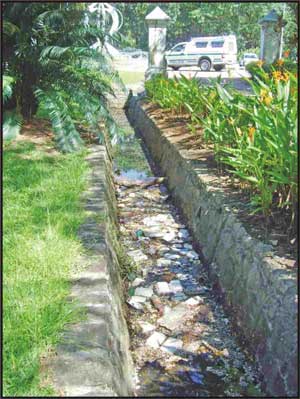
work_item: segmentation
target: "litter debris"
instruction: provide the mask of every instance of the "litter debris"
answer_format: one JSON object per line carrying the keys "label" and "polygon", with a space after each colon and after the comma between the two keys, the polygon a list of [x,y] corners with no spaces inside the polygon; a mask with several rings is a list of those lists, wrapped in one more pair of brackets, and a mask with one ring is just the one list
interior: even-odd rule
{"label": "litter debris", "polygon": [[160,282],[157,282],[155,285],[155,289],[157,294],[160,295],[167,295],[171,294],[172,291],[171,291],[168,283],[164,281]]}
{"label": "litter debris", "polygon": [[144,260],[147,260],[148,258],[148,256],[144,254],[141,250],[135,250],[127,252],[128,256],[132,258],[134,262],[138,263]]}
{"label": "litter debris", "polygon": [[154,348],[159,348],[160,345],[166,340],[166,336],[163,334],[159,332],[154,332],[146,341],[146,345],[150,346]]}
{"label": "litter debris", "polygon": [[139,188],[146,188],[153,185],[162,183],[164,181],[164,177],[152,177],[146,178],[143,180],[131,180],[123,178],[124,177],[115,176],[115,182],[120,186],[124,186],[128,188],[136,186],[139,186]]}

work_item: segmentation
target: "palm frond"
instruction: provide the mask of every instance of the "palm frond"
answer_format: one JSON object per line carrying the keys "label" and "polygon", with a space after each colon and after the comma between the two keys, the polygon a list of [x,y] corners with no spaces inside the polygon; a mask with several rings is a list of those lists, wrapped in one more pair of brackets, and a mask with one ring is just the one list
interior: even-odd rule
{"label": "palm frond", "polygon": [[19,32],[20,30],[18,26],[9,21],[4,20],[3,23],[3,31],[4,35],[10,36],[14,35],[14,34]]}
{"label": "palm frond", "polygon": [[73,121],[71,117],[67,106],[59,92],[45,92],[40,89],[36,89],[35,93],[40,102],[42,102],[44,109],[47,109],[52,124],[53,130],[55,134],[55,139],[59,148],[63,152],[73,152],[79,150],[82,146],[82,141],[80,136],[74,125]]}
{"label": "palm frond", "polygon": [[3,139],[6,140],[11,140],[17,137],[20,131],[22,123],[22,118],[20,114],[15,110],[11,111],[5,111],[3,115]]}
{"label": "palm frond", "polygon": [[74,55],[71,47],[51,46],[46,46],[41,52],[39,60],[42,64],[47,64],[50,58],[51,59],[59,59],[63,57],[66,58],[70,58],[74,57]]}
{"label": "palm frond", "polygon": [[38,28],[42,29],[46,26],[60,25],[64,25],[65,21],[65,15],[62,9],[56,9],[52,10],[46,11],[38,15],[35,20],[35,24]]}
{"label": "palm frond", "polygon": [[3,75],[2,90],[3,95],[3,99],[4,103],[11,97],[13,92],[13,88],[14,78],[10,76],[6,75]]}

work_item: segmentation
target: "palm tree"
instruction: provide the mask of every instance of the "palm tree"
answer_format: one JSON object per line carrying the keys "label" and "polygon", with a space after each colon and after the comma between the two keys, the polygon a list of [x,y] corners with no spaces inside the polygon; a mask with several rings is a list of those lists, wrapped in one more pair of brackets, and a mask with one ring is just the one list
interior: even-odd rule
{"label": "palm tree", "polygon": [[6,108],[16,108],[23,118],[30,119],[37,112],[38,104],[47,111],[52,123],[59,148],[63,151],[69,152],[78,149],[81,145],[81,138],[74,122],[79,118],[90,125],[96,126],[100,117],[108,123],[113,124],[107,108],[107,94],[113,94],[111,83],[117,77],[110,66],[106,56],[99,49],[95,50],[91,48],[92,43],[99,41],[104,44],[105,32],[98,27],[95,16],[89,12],[85,3],[42,3],[5,3],[3,11],[4,40],[3,55],[3,65],[4,75],[12,77],[15,82],[11,99],[5,103]]}

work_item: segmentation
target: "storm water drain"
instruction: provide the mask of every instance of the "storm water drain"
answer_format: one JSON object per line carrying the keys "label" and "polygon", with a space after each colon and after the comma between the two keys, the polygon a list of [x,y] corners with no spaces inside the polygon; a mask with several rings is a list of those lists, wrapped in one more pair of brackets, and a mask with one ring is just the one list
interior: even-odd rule
{"label": "storm water drain", "polygon": [[127,133],[127,139],[115,152],[115,165],[120,228],[122,244],[135,266],[129,276],[127,291],[128,320],[131,337],[131,348],[136,370],[136,396],[202,397],[221,396],[257,396],[261,395],[258,373],[254,364],[237,343],[236,335],[214,295],[205,270],[193,246],[192,239],[187,228],[182,222],[179,212],[172,203],[166,186],[158,180],[151,178],[151,171],[139,142],[128,122],[121,107],[116,107],[113,114]]}

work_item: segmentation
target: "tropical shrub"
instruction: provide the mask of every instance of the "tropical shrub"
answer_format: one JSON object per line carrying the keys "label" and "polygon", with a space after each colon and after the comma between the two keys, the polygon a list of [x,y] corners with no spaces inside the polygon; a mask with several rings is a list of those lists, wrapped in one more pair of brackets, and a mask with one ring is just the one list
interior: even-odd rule
{"label": "tropical shrub", "polygon": [[[6,110],[3,115],[3,135],[4,139],[9,140],[15,138],[19,134],[21,126],[22,118],[19,112],[15,109],[11,110]],[[12,96],[13,92],[14,78],[7,75],[3,75],[2,88],[3,98],[3,102],[5,106]]]}
{"label": "tropical shrub", "polygon": [[[88,11],[87,3],[23,3],[13,2],[5,4],[3,8],[4,25],[3,67],[5,75],[11,76],[15,82],[11,96],[11,107],[15,109],[26,119],[30,119],[40,107],[51,120],[56,137],[58,147],[65,152],[73,151],[81,147],[82,142],[77,125],[81,124],[96,128],[101,137],[98,124],[100,118],[110,126],[113,122],[107,107],[107,94],[114,94],[110,84],[117,78],[110,65],[107,57],[101,49],[104,44],[106,33],[100,28],[95,14]],[[101,45],[99,50],[94,50],[91,46],[97,42]]]}
{"label": "tropical shrub", "polygon": [[248,182],[252,190],[252,201],[257,211],[262,210],[266,216],[270,214],[272,204],[276,203],[279,208],[293,209],[292,216],[293,220],[297,201],[297,112],[296,79],[293,75],[284,74],[274,71],[274,75],[270,80],[268,85],[262,81],[250,82],[254,93],[253,96],[246,97],[237,92],[230,93],[219,85],[218,89],[223,97],[222,105],[217,112],[211,114],[203,121],[207,139],[213,142],[217,140],[218,144],[215,149],[219,159],[230,167],[231,172],[235,174],[241,179]]}
{"label": "tropical shrub", "polygon": [[246,65],[246,69],[252,76],[254,79],[257,75],[261,75],[262,71],[268,74],[270,74],[275,70],[279,70],[283,72],[297,73],[297,71],[298,67],[296,62],[290,59],[286,58],[282,59],[280,59],[275,62],[272,64],[267,64],[261,61],[258,61],[252,62]]}
{"label": "tropical shrub", "polygon": [[177,114],[181,112],[188,113],[190,118],[190,130],[195,133],[201,127],[204,140],[213,145],[216,160],[227,166],[231,172],[238,177],[251,192],[251,199],[254,212],[261,211],[267,216],[271,216],[274,208],[286,210],[291,217],[290,224],[292,229],[297,205],[297,76],[285,70],[279,61],[278,69],[272,68],[269,73],[265,72],[261,66],[257,64],[257,71],[255,81],[248,80],[252,88],[252,95],[246,96],[231,87],[221,87],[220,81],[208,86],[200,86],[196,79],[189,80],[183,77],[173,80],[158,76],[146,83],[146,89],[149,99],[163,108],[167,108]]}

